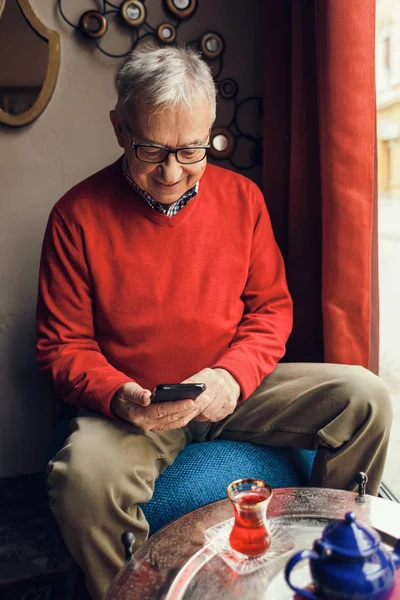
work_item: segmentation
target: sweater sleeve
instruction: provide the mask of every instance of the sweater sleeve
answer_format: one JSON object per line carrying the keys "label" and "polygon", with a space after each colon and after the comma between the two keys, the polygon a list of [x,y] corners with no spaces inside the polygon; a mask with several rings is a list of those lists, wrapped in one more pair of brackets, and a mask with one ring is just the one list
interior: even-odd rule
{"label": "sweater sleeve", "polygon": [[55,207],[50,215],[43,243],[39,275],[39,287],[36,324],[37,328],[37,359],[40,369],[49,373],[56,391],[64,400],[79,408],[83,407],[113,417],[110,408],[111,399],[120,386],[133,380],[115,368],[107,361],[94,337],[93,304],[93,297],[90,276],[84,253],[72,231]]}
{"label": "sweater sleeve", "polygon": [[279,360],[285,355],[286,343],[292,328],[293,318],[292,300],[287,287],[284,263],[273,233],[269,215],[261,191],[255,187],[254,202],[254,214],[255,220],[248,277],[242,297],[244,304],[243,316],[230,346],[213,367],[227,369],[235,378],[241,386],[241,401],[247,399],[261,383],[264,378],[274,370]]}

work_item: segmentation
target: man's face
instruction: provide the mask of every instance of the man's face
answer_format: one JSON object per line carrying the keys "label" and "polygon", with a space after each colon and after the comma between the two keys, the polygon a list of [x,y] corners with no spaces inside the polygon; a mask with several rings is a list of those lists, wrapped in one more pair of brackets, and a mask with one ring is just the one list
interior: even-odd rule
{"label": "man's face", "polygon": [[[190,109],[177,107],[165,109],[155,113],[139,103],[128,114],[126,122],[131,133],[131,139],[136,143],[153,143],[173,148],[207,145],[209,140],[210,118],[210,110],[207,101],[202,101],[193,105]],[[164,204],[171,204],[178,200],[184,193],[198,182],[206,167],[206,159],[200,162],[192,164],[179,164],[174,154],[170,154],[164,162],[159,164],[152,164],[143,162],[137,159],[131,145],[129,134],[125,131],[120,117],[113,110],[110,116],[120,146],[124,148],[128,163],[130,172],[137,185],[147,192],[154,198]]]}

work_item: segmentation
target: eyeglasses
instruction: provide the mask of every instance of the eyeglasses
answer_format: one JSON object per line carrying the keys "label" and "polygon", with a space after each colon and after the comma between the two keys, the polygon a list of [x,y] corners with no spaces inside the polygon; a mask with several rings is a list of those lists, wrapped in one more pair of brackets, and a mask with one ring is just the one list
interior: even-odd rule
{"label": "eyeglasses", "polygon": [[125,129],[129,136],[131,143],[131,148],[134,150],[136,158],[143,162],[156,164],[165,162],[170,154],[174,154],[178,163],[185,164],[194,164],[202,161],[206,156],[207,151],[210,147],[210,145],[200,146],[193,146],[177,148],[173,149],[166,146],[154,144],[137,144],[132,140],[131,133],[127,125],[125,123]]}
{"label": "eyeglasses", "polygon": [[132,142],[131,146],[134,151],[136,156],[140,161],[148,163],[161,163],[165,161],[170,154],[175,154],[176,160],[182,164],[192,164],[200,162],[206,157],[206,153],[210,145],[202,146],[184,147],[175,149],[159,145],[151,145],[137,144]]}

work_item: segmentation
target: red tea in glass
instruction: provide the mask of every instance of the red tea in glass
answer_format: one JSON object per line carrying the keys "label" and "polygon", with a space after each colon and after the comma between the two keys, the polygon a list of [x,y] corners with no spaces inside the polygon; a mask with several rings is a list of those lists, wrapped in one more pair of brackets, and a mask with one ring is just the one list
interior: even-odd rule
{"label": "red tea in glass", "polygon": [[271,535],[267,527],[266,514],[267,507],[272,495],[272,490],[270,486],[261,480],[255,479],[241,479],[230,484],[227,489],[227,494],[233,505],[235,520],[229,539],[232,549],[248,556],[255,557],[264,554],[269,548],[271,544]]}

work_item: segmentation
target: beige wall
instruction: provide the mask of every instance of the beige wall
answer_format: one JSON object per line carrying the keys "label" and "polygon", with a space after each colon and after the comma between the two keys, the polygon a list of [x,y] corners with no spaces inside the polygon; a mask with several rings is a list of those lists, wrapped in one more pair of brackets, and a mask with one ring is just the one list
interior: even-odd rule
{"label": "beige wall", "polygon": [[389,151],[388,142],[380,140],[378,140],[378,190],[379,194],[385,194],[389,192],[390,170],[390,155]]}
{"label": "beige wall", "polygon": [[[51,431],[50,385],[37,371],[34,354],[35,335],[34,328],[38,265],[42,239],[49,211],[60,196],[75,183],[117,158],[120,154],[107,118],[115,99],[114,78],[118,61],[102,55],[59,18],[55,2],[30,1],[40,18],[50,27],[59,31],[61,38],[61,68],[54,96],[43,114],[32,124],[19,129],[0,126],[0,385],[1,395],[0,442],[0,477],[42,470]],[[182,25],[179,36],[182,41],[193,39],[208,30],[223,32],[227,45],[223,75],[237,78],[242,92],[241,97],[262,93],[261,58],[262,0],[253,0],[250,8],[240,0],[201,0],[199,8],[192,20]],[[160,10],[161,0],[147,0],[152,25],[168,20]],[[72,0],[66,4],[69,18],[79,16],[81,2]],[[248,116],[248,126],[260,132],[260,125],[254,113]],[[227,104],[224,117],[219,116],[219,124],[224,125],[229,121],[230,108]],[[259,170],[255,169],[247,173],[257,181],[260,177]]]}
{"label": "beige wall", "polygon": [[[398,198],[400,197],[400,100],[388,106],[382,108],[378,107],[377,119],[378,133],[378,173],[379,193],[386,194]],[[383,125],[389,123],[392,128],[395,127],[395,133],[392,137],[384,135],[387,130]]]}
{"label": "beige wall", "polygon": [[377,99],[378,155],[379,193],[399,198],[400,194],[400,2],[396,0],[377,0],[376,41],[376,77]]}

